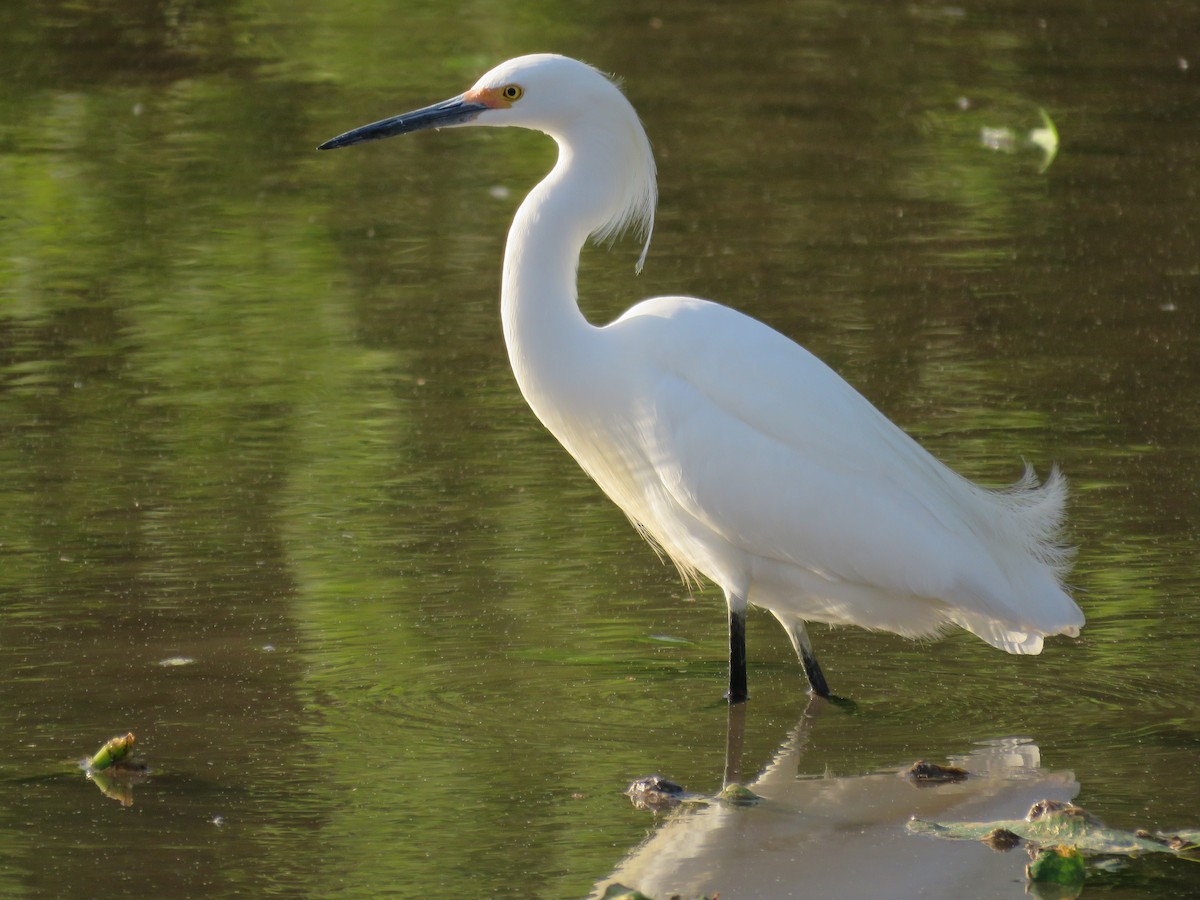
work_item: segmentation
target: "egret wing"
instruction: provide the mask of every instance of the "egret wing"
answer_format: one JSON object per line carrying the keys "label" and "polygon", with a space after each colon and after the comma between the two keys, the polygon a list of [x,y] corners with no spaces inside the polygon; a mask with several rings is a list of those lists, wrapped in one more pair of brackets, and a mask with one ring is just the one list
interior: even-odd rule
{"label": "egret wing", "polygon": [[[938,598],[979,593],[979,582],[1001,577],[996,565],[972,534],[977,526],[951,499],[955,492],[975,490],[964,479],[943,466],[812,354],[761,323],[726,308],[700,301],[671,298],[643,303],[623,319],[643,337],[642,352],[655,365],[654,389],[644,396],[636,415],[646,455],[666,493],[660,502],[672,503],[696,524],[747,554],[793,565],[827,578],[865,585],[890,594]],[[989,597],[989,614],[1006,613]]]}

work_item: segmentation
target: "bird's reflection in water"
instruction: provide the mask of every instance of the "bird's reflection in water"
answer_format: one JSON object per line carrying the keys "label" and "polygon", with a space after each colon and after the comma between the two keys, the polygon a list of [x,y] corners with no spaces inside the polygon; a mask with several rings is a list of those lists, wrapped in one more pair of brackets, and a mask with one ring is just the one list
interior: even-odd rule
{"label": "bird's reflection in water", "polygon": [[[1027,738],[1006,738],[981,742],[964,755],[950,755],[949,762],[970,772],[965,780],[922,787],[903,776],[912,760],[896,760],[896,768],[859,776],[800,776],[799,765],[813,717],[821,714],[825,701],[816,699],[759,776],[744,783],[763,799],[752,807],[720,803],[681,805],[595,889],[598,898],[614,880],[651,896],[721,896],[742,898],[831,897],[946,898],[1023,896],[1025,853],[998,853],[979,843],[939,841],[906,832],[905,825],[913,817],[936,821],[979,821],[1021,818],[1038,799],[1071,800],[1080,789],[1071,772],[1043,770],[1038,745]],[[740,761],[745,710],[743,705],[730,710],[724,781],[741,782]]]}

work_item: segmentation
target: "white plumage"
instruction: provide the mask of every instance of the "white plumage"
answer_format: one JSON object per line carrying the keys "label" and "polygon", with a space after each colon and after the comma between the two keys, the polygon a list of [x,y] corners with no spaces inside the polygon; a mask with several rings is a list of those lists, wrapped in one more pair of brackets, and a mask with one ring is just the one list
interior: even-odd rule
{"label": "white plumage", "polygon": [[504,261],[501,313],[511,363],[522,393],[537,416],[639,529],[688,576],[704,575],[724,588],[730,612],[730,701],[745,699],[744,613],[748,603],[770,610],[789,632],[816,693],[829,693],[805,631],[804,621],[853,624],[917,638],[957,624],[1009,653],[1039,653],[1048,634],[1077,635],[1084,616],[1060,584],[1070,556],[1057,541],[1067,489],[1056,471],[1040,486],[1031,472],[1006,491],[978,488],[936,460],[816,357],[770,327],[726,307],[689,297],[661,297],[642,302],[606,327],[587,323],[577,305],[576,272],[579,253],[588,236],[607,237],[633,225],[649,240],[656,200],[655,169],[649,142],[632,106],[607,78],[580,62],[551,54],[516,58],[495,68],[464,94],[443,103],[357,129],[321,145],[325,149],[427,128],[466,125],[520,126],[546,132],[561,148],[556,166],[522,203],[510,230]]}

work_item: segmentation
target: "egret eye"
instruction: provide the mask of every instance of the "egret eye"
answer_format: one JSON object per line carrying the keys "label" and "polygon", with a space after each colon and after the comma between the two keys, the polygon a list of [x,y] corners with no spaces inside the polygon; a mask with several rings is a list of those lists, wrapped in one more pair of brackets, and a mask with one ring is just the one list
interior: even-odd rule
{"label": "egret eye", "polygon": [[506,100],[510,102],[514,102],[523,96],[523,88],[515,84],[510,84],[501,89],[501,96]]}

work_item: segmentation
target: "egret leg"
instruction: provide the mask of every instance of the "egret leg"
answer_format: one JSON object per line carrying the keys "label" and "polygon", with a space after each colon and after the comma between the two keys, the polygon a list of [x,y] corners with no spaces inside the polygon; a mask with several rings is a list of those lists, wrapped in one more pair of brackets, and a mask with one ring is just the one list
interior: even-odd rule
{"label": "egret leg", "polygon": [[742,703],[748,699],[746,647],[745,629],[746,625],[746,613],[744,605],[740,610],[734,609],[731,604],[729,622],[729,687],[726,698],[730,704]]}
{"label": "egret leg", "polygon": [[776,614],[777,618],[787,631],[797,655],[802,665],[810,685],[811,693],[827,699],[831,696],[826,680],[815,656],[804,622],[798,619],[794,620],[788,620]]}
{"label": "egret leg", "polygon": [[817,696],[827,699],[831,697],[831,693],[821,669],[815,657],[809,652],[801,651],[800,655],[801,661],[810,685],[811,692]]}

